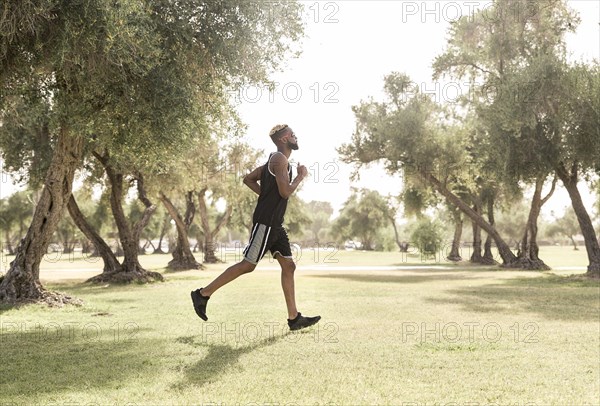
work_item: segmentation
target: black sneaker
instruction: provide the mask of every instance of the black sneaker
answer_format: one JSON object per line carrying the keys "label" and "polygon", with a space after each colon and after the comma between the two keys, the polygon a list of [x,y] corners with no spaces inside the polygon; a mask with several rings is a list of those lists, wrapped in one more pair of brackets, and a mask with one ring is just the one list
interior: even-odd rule
{"label": "black sneaker", "polygon": [[296,317],[292,320],[288,319],[288,325],[291,330],[297,330],[311,326],[317,323],[321,318],[321,316],[309,317],[305,317],[298,313]]}
{"label": "black sneaker", "polygon": [[208,319],[206,313],[206,306],[208,301],[211,297],[204,297],[200,292],[201,288],[191,292],[191,296],[193,303],[195,311],[199,317],[205,321],[209,320]]}

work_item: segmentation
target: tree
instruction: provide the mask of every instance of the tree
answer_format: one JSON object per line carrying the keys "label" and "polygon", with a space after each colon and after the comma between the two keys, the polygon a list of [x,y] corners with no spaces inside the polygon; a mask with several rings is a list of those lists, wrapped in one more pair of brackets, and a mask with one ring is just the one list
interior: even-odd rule
{"label": "tree", "polygon": [[[439,204],[439,200],[434,191],[417,176],[413,176],[412,172],[405,178],[403,192],[399,195],[398,199],[402,204],[405,217],[413,216],[418,219],[422,219],[427,208],[435,208]],[[398,244],[399,237],[396,237],[397,243],[401,252],[408,252],[410,242],[403,241]],[[461,233],[462,231],[462,221],[461,223]]]}
{"label": "tree", "polygon": [[385,203],[382,196],[377,191],[353,189],[352,193],[348,200],[344,204],[339,215],[334,221],[332,225],[332,234],[344,240],[359,240],[362,244],[363,249],[368,250],[374,250],[378,241],[381,237],[379,232],[384,228],[388,221],[381,210],[376,207]]}
{"label": "tree", "polygon": [[[95,92],[102,84],[124,76],[121,67],[133,61],[127,49],[139,49],[126,34],[132,33],[131,26],[123,27],[120,12],[93,1],[75,6],[65,3],[43,1],[36,3],[11,1],[5,2],[4,11],[0,19],[0,100],[2,111],[9,114],[20,104],[51,105],[48,133],[54,139],[52,152],[39,201],[36,207],[27,235],[17,249],[16,257],[0,285],[0,301],[11,302],[42,299],[54,303],[68,302],[69,298],[47,292],[39,282],[39,265],[70,197],[75,170],[82,164],[84,137],[88,133],[85,122],[92,111],[109,107],[93,100]],[[106,38],[115,34],[125,47],[114,48],[104,47]],[[128,79],[135,77],[135,72]]]}
{"label": "tree", "polygon": [[443,241],[441,233],[440,226],[434,222],[432,222],[430,218],[423,217],[413,225],[411,235],[411,241],[419,250],[423,255],[435,255],[441,248],[442,241]]}
{"label": "tree", "polygon": [[557,178],[555,176],[550,190],[546,196],[542,198],[542,188],[545,180],[539,176],[536,180],[531,206],[526,224],[526,228],[519,247],[518,256],[524,263],[524,267],[528,269],[539,269],[546,270],[551,269],[538,257],[539,249],[537,242],[537,237],[538,231],[537,220],[540,214],[542,206],[547,202],[554,192]]}
{"label": "tree", "polygon": [[[482,139],[476,120],[470,114],[461,119],[461,127],[454,129],[451,139],[461,139],[465,148],[463,160],[468,164],[468,170],[455,168],[442,168],[442,175],[446,177],[446,185],[451,193],[471,207],[474,212],[481,217],[487,210],[487,219],[492,228],[494,224],[494,217],[493,212],[495,201],[500,194],[496,171],[489,167],[489,158],[482,149],[475,147],[481,145]],[[419,174],[414,175],[411,170],[405,178],[405,190],[403,194],[405,209],[421,217],[426,207],[439,207],[440,201],[431,185],[424,181]],[[484,246],[485,251],[482,256],[482,238],[480,225],[475,221],[471,221],[473,242],[470,261],[474,263],[495,264],[491,250],[492,239],[489,233]],[[451,213],[450,220],[454,225],[454,232],[451,250],[447,258],[452,261],[458,261],[462,260],[460,253],[461,240],[463,228],[463,218],[460,208],[446,201],[446,208]],[[448,118],[449,122],[457,118]]]}
{"label": "tree", "polygon": [[561,114],[557,114],[558,121],[554,126],[555,131],[554,150],[551,158],[555,166],[556,173],[569,193],[573,209],[577,217],[585,243],[589,263],[587,275],[596,278],[600,277],[600,245],[590,217],[584,205],[577,185],[581,177],[588,176],[600,167],[600,97],[600,65],[596,61],[592,66],[578,65],[564,69],[564,76],[560,83],[566,87],[560,92],[566,103],[554,104],[557,109],[562,108]]}
{"label": "tree", "polygon": [[570,240],[573,245],[574,250],[578,250],[577,244],[574,238],[581,231],[577,217],[572,207],[566,209],[564,215],[559,218],[554,217],[554,221],[548,228],[546,232],[548,236],[554,237],[552,236],[562,235]]}
{"label": "tree", "polygon": [[61,250],[63,254],[69,254],[73,253],[77,242],[76,240],[77,228],[72,219],[66,216],[62,217],[57,228],[56,233],[60,241],[61,245]]}
{"label": "tree", "polygon": [[248,188],[242,188],[237,197],[236,207],[235,207],[229,226],[241,231],[245,238],[251,234],[253,222],[253,212],[257,203],[257,196],[253,191]]}
{"label": "tree", "polygon": [[[12,114],[20,104],[30,105],[37,101],[52,108],[47,111],[52,151],[39,202],[23,244],[19,245],[16,258],[0,284],[0,301],[42,300],[61,303],[69,301],[63,296],[47,292],[39,282],[39,265],[71,194],[75,170],[81,166],[85,151],[108,152],[115,164],[126,165],[140,173],[160,170],[162,160],[185,150],[187,141],[202,133],[195,130],[206,124],[208,116],[219,116],[228,104],[228,90],[245,82],[264,82],[272,70],[278,68],[302,30],[298,17],[266,19],[264,11],[273,4],[242,2],[173,2],[168,0],[128,3],[113,3],[96,0],[75,4],[53,1],[25,2],[5,1],[0,21],[0,112]],[[297,17],[298,3],[282,2],[276,6]],[[126,261],[123,272],[131,272],[130,265],[143,276],[135,261]]]}
{"label": "tree", "polygon": [[[171,236],[172,222],[171,216],[168,212],[168,210],[162,210],[159,208],[160,216],[153,216],[153,224],[150,230],[146,229],[145,235],[146,241],[143,248],[145,253],[149,246],[152,250],[152,254],[164,254],[173,251],[173,245],[170,240]],[[169,248],[165,252],[162,247],[166,236],[167,240],[167,245]],[[151,240],[158,237],[158,241],[156,245]]]}
{"label": "tree", "polygon": [[305,202],[296,195],[293,199],[289,199],[287,207],[284,221],[287,232],[289,233],[291,238],[303,238],[304,230],[311,222],[310,211],[306,202]]}
{"label": "tree", "polygon": [[[156,249],[151,240],[158,237],[160,246],[171,225],[170,222],[171,218],[162,205],[157,205],[156,209],[150,218],[147,224],[142,230],[140,234],[140,239],[145,241],[142,245],[141,240],[138,247],[140,254],[146,254],[146,249],[150,246],[154,252]],[[128,216],[131,222],[135,223],[143,218],[145,209],[144,205],[140,203],[139,199],[133,199],[128,202],[126,209],[129,213]]]}
{"label": "tree", "polygon": [[454,186],[455,173],[469,166],[469,157],[465,149],[466,140],[460,128],[448,121],[442,108],[426,96],[409,88],[411,82],[409,77],[403,74],[395,73],[386,76],[384,87],[388,99],[383,102],[363,102],[358,106],[352,107],[357,121],[357,129],[350,142],[341,146],[338,150],[344,162],[356,164],[357,170],[368,162],[383,160],[387,171],[392,174],[403,173],[418,177],[446,198],[447,202],[457,207],[480,227],[490,234],[495,241],[505,266],[514,266],[517,259],[500,235],[481,215],[474,210],[452,190]]}
{"label": "tree", "polygon": [[44,187],[34,213],[29,230],[16,249],[16,256],[7,272],[0,280],[0,301],[11,302],[41,299],[52,304],[70,303],[73,299],[69,296],[54,294],[46,291],[42,286],[39,280],[39,265],[57,227],[63,211],[70,195],[75,169],[79,165],[82,152],[82,139],[73,139],[68,135],[67,124],[60,132],[52,161],[49,167]]}
{"label": "tree", "polygon": [[526,223],[528,214],[528,207],[526,201],[523,199],[516,199],[513,201],[508,203],[498,214],[496,221],[496,227],[501,234],[506,237],[507,241],[518,251],[522,236],[521,226]]}
{"label": "tree", "polygon": [[[202,166],[200,173],[194,177],[196,183],[195,188],[198,200],[198,213],[204,240],[204,262],[214,263],[219,261],[215,254],[217,246],[217,237],[220,231],[224,229],[231,219],[238,202],[245,199],[246,186],[242,182],[244,176],[255,168],[259,152],[248,145],[243,143],[230,143],[220,147],[214,140],[210,148],[205,148],[203,159],[197,160]],[[223,202],[225,206],[222,212],[217,213],[216,206],[219,202]],[[211,222],[211,206],[214,216]]]}
{"label": "tree", "polygon": [[330,223],[330,219],[333,214],[333,208],[330,202],[322,201],[311,201],[307,203],[307,207],[311,215],[311,222],[308,228],[309,228],[312,234],[312,237],[316,244],[319,244],[323,234],[324,234],[329,227]]}
{"label": "tree", "polygon": [[[31,216],[32,212],[33,204],[30,191],[18,191],[7,198],[0,200],[0,230],[4,231],[5,243],[10,255],[14,255],[14,249],[13,244],[18,243],[21,238],[25,236],[25,224]],[[15,228],[17,228],[15,233]]]}
{"label": "tree", "polygon": [[129,223],[123,207],[124,187],[125,175],[114,167],[107,151],[103,156],[94,151],[94,155],[105,169],[110,186],[110,205],[113,217],[116,223],[124,257],[120,266],[112,271],[102,273],[88,280],[93,283],[120,282],[126,282],[139,281],[144,282],[156,280],[163,281],[161,273],[146,271],[138,261],[140,236],[157,207],[148,198],[145,187],[143,174],[137,173],[132,179],[136,186],[137,198],[144,204],[144,209],[138,219]]}
{"label": "tree", "polygon": [[488,156],[495,155],[494,162],[498,173],[506,174],[504,182],[522,181],[536,185],[519,252],[519,260],[525,269],[549,269],[538,256],[537,235],[537,221],[541,207],[554,192],[554,186],[546,198],[542,197],[541,188],[554,167],[548,156],[552,154],[552,130],[549,124],[556,111],[558,77],[556,68],[565,55],[564,33],[568,31],[573,31],[579,20],[562,0],[554,0],[542,3],[513,0],[495,0],[492,5],[496,13],[496,18],[489,18],[485,9],[472,16],[465,16],[451,26],[447,50],[434,61],[435,78],[448,74],[457,79],[468,79],[471,84],[477,84],[482,90],[470,94],[468,104],[475,112],[488,140],[480,145],[489,148]]}
{"label": "tree", "polygon": [[600,179],[597,178],[592,184],[592,188],[595,189],[596,199],[596,200],[594,208],[595,215],[594,215],[596,231],[596,235],[600,234]]}
{"label": "tree", "polygon": [[398,229],[396,222],[396,218],[399,208],[399,203],[398,199],[392,196],[387,196],[379,200],[374,199],[373,203],[378,210],[380,210],[382,214],[386,219],[392,227],[394,234],[394,240],[397,246],[400,251],[405,252],[408,247],[406,243],[401,241]]}
{"label": "tree", "polygon": [[185,196],[185,213],[182,217],[176,206],[167,196],[164,191],[160,191],[159,198],[164,205],[171,218],[175,223],[177,231],[177,241],[175,247],[171,250],[173,258],[168,264],[168,268],[173,270],[196,269],[202,269],[202,265],[196,261],[191,249],[188,236],[195,215],[196,209],[194,202],[194,196],[192,191],[188,191]]}
{"label": "tree", "polygon": [[596,217],[600,217],[600,179],[596,179],[596,180],[593,184],[594,189],[595,187],[596,198],[595,209],[596,213]]}
{"label": "tree", "polygon": [[208,188],[203,188],[197,193],[198,201],[198,205],[201,222],[200,224],[203,232],[204,240],[204,263],[216,263],[220,260],[216,257],[215,252],[218,245],[215,241],[219,233],[226,225],[229,221],[233,211],[233,207],[231,203],[228,203],[224,212],[217,216],[214,221],[214,227],[211,227],[210,222],[209,211],[207,205],[207,200],[209,200],[211,205],[215,205],[219,200],[212,196],[207,196]]}
{"label": "tree", "polygon": [[454,230],[452,243],[450,252],[446,258],[450,261],[458,262],[462,260],[461,253],[462,234],[463,226],[463,218],[461,212],[457,209],[453,209],[452,213],[454,225]]}
{"label": "tree", "polygon": [[[103,272],[106,273],[114,272],[114,270],[120,268],[120,263],[109,246],[101,236],[98,231],[100,227],[95,227],[86,217],[82,212],[77,202],[74,193],[70,197],[67,208],[71,218],[76,225],[89,241],[91,241],[95,248],[94,255],[99,255],[103,261]],[[100,203],[97,207],[101,209],[105,206]]]}

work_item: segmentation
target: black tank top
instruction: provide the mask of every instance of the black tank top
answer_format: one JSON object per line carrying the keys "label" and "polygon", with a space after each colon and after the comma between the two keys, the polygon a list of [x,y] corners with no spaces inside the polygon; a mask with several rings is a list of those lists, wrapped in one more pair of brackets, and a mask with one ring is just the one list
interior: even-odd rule
{"label": "black tank top", "polygon": [[[287,200],[281,196],[278,189],[275,175],[269,169],[269,164],[270,160],[275,153],[271,153],[266,164],[264,165],[260,181],[260,193],[253,217],[253,222],[263,224],[274,227],[282,227],[284,216],[287,206]],[[288,174],[289,180],[291,183],[292,171],[291,167],[288,163]]]}

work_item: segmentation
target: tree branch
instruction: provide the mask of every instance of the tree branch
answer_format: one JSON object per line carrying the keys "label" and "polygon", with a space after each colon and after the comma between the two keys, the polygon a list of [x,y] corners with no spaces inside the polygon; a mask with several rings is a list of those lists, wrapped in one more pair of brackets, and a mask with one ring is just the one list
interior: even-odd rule
{"label": "tree branch", "polygon": [[184,221],[179,213],[173,204],[167,196],[166,196],[162,190],[159,194],[159,199],[163,204],[167,210],[170,216],[175,222],[178,228],[180,227],[185,229],[186,227]]}
{"label": "tree branch", "polygon": [[233,211],[233,205],[229,204],[227,207],[226,212],[215,229],[212,232],[213,239],[217,236],[220,231],[229,221],[232,215]]}
{"label": "tree branch", "polygon": [[546,203],[553,194],[555,190],[558,178],[558,177],[555,173],[554,179],[553,179],[551,188],[547,195],[543,198],[542,197],[541,204],[542,206]]}
{"label": "tree branch", "polygon": [[189,227],[192,223],[195,216],[196,209],[193,198],[193,193],[192,191],[188,191],[186,195],[186,211],[184,217],[184,222],[187,227]]}
{"label": "tree branch", "polygon": [[201,224],[202,228],[204,232],[205,236],[210,234],[210,227],[208,219],[208,211],[206,205],[205,199],[205,195],[208,189],[205,187],[198,192],[198,207],[200,212]]}
{"label": "tree branch", "polygon": [[144,205],[145,207],[142,217],[138,222],[133,225],[134,239],[138,241],[142,230],[148,223],[152,215],[156,211],[157,207],[148,199],[144,185],[143,177],[141,173],[138,173],[136,177],[137,182],[138,198]]}

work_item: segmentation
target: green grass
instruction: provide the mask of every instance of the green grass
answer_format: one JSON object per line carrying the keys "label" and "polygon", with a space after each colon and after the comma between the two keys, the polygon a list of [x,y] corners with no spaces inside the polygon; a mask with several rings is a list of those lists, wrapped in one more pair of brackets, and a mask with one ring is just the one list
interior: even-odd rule
{"label": "green grass", "polygon": [[[189,291],[210,281],[223,270],[225,265],[211,265],[207,270],[165,274],[167,282],[147,285],[117,286],[89,286],[80,281],[100,271],[100,264],[74,259],[43,263],[42,278],[48,288],[63,291],[85,300],[84,306],[51,309],[40,306],[0,307],[0,404],[130,404],[367,404],[465,404],[598,405],[600,397],[600,292],[598,282],[564,275],[584,272],[585,252],[553,247],[542,249],[542,258],[561,271],[527,272],[459,265],[390,253],[336,252],[330,264],[303,253],[297,273],[297,297],[301,312],[324,316],[318,327],[299,333],[288,333],[285,323],[286,313],[275,263],[264,260],[254,273],[243,277],[218,292],[208,305],[209,323],[202,322],[192,310]],[[140,259],[150,269],[161,270],[169,256],[145,256]],[[408,268],[362,270],[369,266],[404,266]]]}

